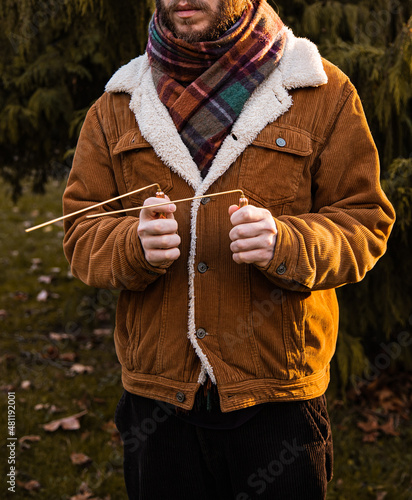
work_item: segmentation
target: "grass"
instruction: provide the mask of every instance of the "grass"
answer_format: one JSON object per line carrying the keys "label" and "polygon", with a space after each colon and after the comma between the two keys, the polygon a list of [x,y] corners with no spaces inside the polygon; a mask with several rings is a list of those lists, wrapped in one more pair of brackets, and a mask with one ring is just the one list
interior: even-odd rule
{"label": "grass", "polygon": [[[62,224],[57,224],[29,233],[23,232],[26,227],[58,216],[61,212],[61,197],[64,187],[63,183],[49,183],[46,195],[34,195],[27,191],[14,207],[3,185],[0,189],[0,270],[0,317],[1,337],[0,354],[1,416],[7,413],[7,391],[14,390],[16,394],[16,437],[38,436],[37,441],[27,440],[17,445],[16,460],[18,471],[16,493],[7,492],[7,483],[3,481],[1,498],[32,498],[58,500],[97,498],[109,500],[122,500],[126,498],[122,473],[122,447],[113,423],[114,410],[122,391],[119,366],[116,358],[110,329],[114,319],[116,293],[89,288],[72,277],[62,251]],[[398,428],[399,436],[380,435],[375,442],[363,443],[364,432],[356,426],[365,409],[352,401],[342,405],[330,397],[329,401],[335,447],[334,477],[328,491],[328,500],[367,499],[411,499],[412,430],[402,419]],[[43,425],[53,420],[83,412],[88,412],[79,418],[80,428],[76,430],[57,429],[54,433],[44,430]],[[4,417],[0,438],[2,475],[4,479],[9,470],[5,422]],[[83,465],[72,464],[71,453],[84,453],[92,461]],[[93,373],[73,373],[73,363],[84,366]]]}

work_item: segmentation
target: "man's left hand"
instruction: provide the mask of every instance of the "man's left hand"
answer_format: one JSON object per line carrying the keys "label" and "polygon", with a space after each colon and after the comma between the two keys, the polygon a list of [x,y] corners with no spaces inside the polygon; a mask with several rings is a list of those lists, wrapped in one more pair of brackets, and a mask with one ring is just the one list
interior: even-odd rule
{"label": "man's left hand", "polygon": [[230,248],[233,253],[233,258],[236,263],[240,263],[255,264],[264,268],[273,257],[277,236],[277,227],[272,215],[268,210],[250,205],[240,208],[236,204],[229,207],[230,222],[234,226],[230,232],[229,236],[232,242]]}

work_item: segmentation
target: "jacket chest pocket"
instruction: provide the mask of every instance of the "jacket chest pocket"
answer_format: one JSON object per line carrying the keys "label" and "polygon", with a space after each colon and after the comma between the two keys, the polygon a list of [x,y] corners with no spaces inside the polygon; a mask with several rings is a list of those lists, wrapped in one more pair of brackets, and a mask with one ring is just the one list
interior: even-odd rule
{"label": "jacket chest pocket", "polygon": [[[170,192],[172,188],[172,179],[170,169],[162,163],[155,153],[152,147],[142,136],[140,130],[137,128],[129,131],[122,135],[113,150],[113,155],[119,157],[121,164],[127,191],[132,191],[155,183],[159,184],[161,189],[166,193]],[[130,196],[130,200],[133,204],[142,205],[145,199],[154,195],[155,187],[150,190],[144,190]]]}
{"label": "jacket chest pocket", "polygon": [[311,138],[302,131],[277,126],[272,124],[267,126],[244,152],[241,165],[239,181],[242,189],[255,201],[267,208],[283,205],[294,201],[306,162],[313,151]]}

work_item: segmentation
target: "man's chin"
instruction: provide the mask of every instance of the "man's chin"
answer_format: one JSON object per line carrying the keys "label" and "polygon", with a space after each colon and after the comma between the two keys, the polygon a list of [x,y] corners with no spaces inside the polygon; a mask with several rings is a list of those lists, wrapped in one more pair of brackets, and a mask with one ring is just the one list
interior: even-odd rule
{"label": "man's chin", "polygon": [[185,21],[180,23],[180,26],[174,26],[173,33],[176,37],[189,43],[200,42],[212,41],[217,39],[221,37],[227,30],[229,26],[209,26],[205,28],[195,28],[195,22],[190,19],[186,19]]}

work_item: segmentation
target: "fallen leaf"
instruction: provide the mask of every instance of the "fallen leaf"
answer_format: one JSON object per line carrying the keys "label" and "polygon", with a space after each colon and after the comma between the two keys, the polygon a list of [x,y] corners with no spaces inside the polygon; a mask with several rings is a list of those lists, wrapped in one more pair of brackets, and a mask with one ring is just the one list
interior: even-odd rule
{"label": "fallen leaf", "polygon": [[92,433],[88,430],[83,432],[82,431],[81,437],[82,438],[80,438],[82,442],[87,441],[89,438],[91,434]]}
{"label": "fallen leaf", "polygon": [[50,403],[39,403],[33,408],[37,411],[44,410],[48,410],[49,413],[60,413],[65,410],[63,409],[65,408],[59,408],[58,406],[49,404]]}
{"label": "fallen leaf", "polygon": [[36,298],[36,300],[40,302],[44,302],[47,301],[49,295],[47,291],[48,290],[41,290],[43,291],[39,292]]}
{"label": "fallen leaf", "polygon": [[363,438],[363,442],[376,442],[378,436],[378,432],[376,431],[377,432],[372,432],[365,434],[364,434]]}
{"label": "fallen leaf", "polygon": [[395,436],[399,436],[399,431],[398,433],[395,429],[394,423],[394,419],[393,415],[391,415],[386,423],[380,426],[380,430],[384,432],[385,434]]}
{"label": "fallen leaf", "polygon": [[75,339],[74,335],[65,333],[58,333],[52,332],[48,334],[51,340],[59,341],[68,339],[71,340],[75,340]]}
{"label": "fallen leaf", "polygon": [[21,444],[27,442],[25,441],[33,442],[37,442],[41,440],[41,437],[37,435],[27,435],[20,438],[19,438],[18,442]]}
{"label": "fallen leaf", "polygon": [[376,500],[382,500],[386,497],[387,493],[386,491],[382,491],[377,493]]}
{"label": "fallen leaf", "polygon": [[71,461],[74,465],[84,465],[88,464],[92,462],[92,459],[86,455],[82,453],[77,453],[73,452],[75,453],[71,453],[70,457]]}
{"label": "fallen leaf", "polygon": [[111,313],[106,308],[102,308],[97,310],[96,311],[96,317],[98,321],[103,322],[109,322],[111,319]]}
{"label": "fallen leaf", "polygon": [[15,291],[13,295],[14,300],[22,301],[23,302],[27,301],[29,297],[27,293],[19,291]]}
{"label": "fallen leaf", "polygon": [[70,497],[70,500],[93,500],[92,498],[94,493],[88,492],[84,493],[81,493],[74,496]]}
{"label": "fallen leaf", "polygon": [[42,353],[42,357],[46,359],[55,359],[59,358],[59,349],[54,345],[47,345],[43,351]]}
{"label": "fallen leaf", "polygon": [[39,482],[35,480],[31,480],[25,483],[21,481],[16,481],[18,485],[28,491],[32,491],[37,490],[41,488],[41,486]]}
{"label": "fallen leaf", "polygon": [[37,411],[44,409],[48,409],[50,406],[49,404],[45,404],[39,403],[41,404],[37,404],[34,406],[34,410]]}
{"label": "fallen leaf", "polygon": [[[29,270],[31,272],[37,271],[42,263],[42,260],[38,258],[33,258],[31,261],[31,266]],[[31,225],[31,223],[29,223],[25,222],[25,227],[30,227]]]}
{"label": "fallen leaf", "polygon": [[3,319],[7,317],[8,316],[8,312],[4,309],[0,309],[0,319]]}
{"label": "fallen leaf", "polygon": [[64,361],[74,362],[77,356],[78,355],[74,352],[66,352],[68,353],[63,353],[60,355],[60,359]]}
{"label": "fallen leaf", "polygon": [[15,390],[15,386],[11,384],[8,384],[0,386],[0,391],[3,392],[14,392]]}
{"label": "fallen leaf", "polygon": [[70,500],[86,500],[90,499],[93,495],[93,494],[86,482],[82,482],[80,486],[78,491],[79,491],[77,495],[71,497]]}
{"label": "fallen leaf", "polygon": [[83,365],[79,363],[75,363],[70,369],[70,372],[76,374],[92,373],[94,370],[95,369],[91,366]]}
{"label": "fallen leaf", "polygon": [[112,433],[118,433],[117,428],[114,421],[112,420],[110,420],[106,422],[101,426],[101,429],[107,432]]}
{"label": "fallen leaf", "polygon": [[48,423],[43,425],[43,429],[49,432],[54,432],[60,427],[65,430],[76,430],[80,428],[80,423],[79,418],[87,413],[85,409],[84,411],[74,415],[60,419],[54,420]]}
{"label": "fallen leaf", "polygon": [[380,401],[380,406],[387,412],[395,411],[396,412],[403,412],[406,408],[406,403],[399,398],[395,396],[390,399]]}
{"label": "fallen leaf", "polygon": [[37,442],[41,440],[40,436],[32,435],[27,435],[27,436],[20,437],[18,441],[22,450],[29,449],[31,448],[30,442]]}
{"label": "fallen leaf", "polygon": [[100,329],[95,329],[93,330],[93,334],[97,336],[110,336],[113,332],[114,331],[110,328],[98,328]]}
{"label": "fallen leaf", "polygon": [[368,418],[367,422],[358,422],[357,425],[360,429],[367,433],[375,431],[379,428],[379,425],[377,417],[368,414],[367,418]]}
{"label": "fallen leaf", "polygon": [[50,284],[52,281],[53,277],[51,276],[46,275],[42,275],[38,277],[38,281],[39,283]]}

